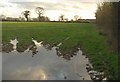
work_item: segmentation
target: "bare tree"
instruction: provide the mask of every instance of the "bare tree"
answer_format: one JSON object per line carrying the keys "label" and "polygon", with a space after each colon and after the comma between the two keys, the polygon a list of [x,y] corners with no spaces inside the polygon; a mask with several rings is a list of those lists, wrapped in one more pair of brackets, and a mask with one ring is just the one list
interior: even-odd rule
{"label": "bare tree", "polygon": [[59,17],[59,21],[64,21],[64,15],[62,13]]}
{"label": "bare tree", "polygon": [[28,22],[29,18],[28,16],[30,16],[30,11],[28,10],[24,11],[22,13]]}
{"label": "bare tree", "polygon": [[77,21],[79,17],[80,16],[76,15],[74,17],[75,21]]}
{"label": "bare tree", "polygon": [[81,21],[82,17],[79,17],[77,20],[77,21]]}
{"label": "bare tree", "polygon": [[68,18],[64,18],[65,21],[68,21]]}
{"label": "bare tree", "polygon": [[38,18],[40,22],[40,18],[43,16],[44,10],[44,8],[40,7],[36,7],[36,9],[35,10],[38,15]]}
{"label": "bare tree", "polygon": [[6,16],[2,14],[1,16],[0,14],[0,20],[5,20],[6,18]]}

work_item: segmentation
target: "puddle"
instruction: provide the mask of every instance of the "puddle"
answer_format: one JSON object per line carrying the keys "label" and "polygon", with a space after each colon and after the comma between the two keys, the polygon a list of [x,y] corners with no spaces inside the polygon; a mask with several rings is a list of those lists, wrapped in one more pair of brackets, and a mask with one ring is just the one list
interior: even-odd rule
{"label": "puddle", "polygon": [[[16,38],[15,40],[11,40],[10,42],[13,46],[13,51],[8,53],[3,52],[2,59],[3,70],[2,73],[2,79],[5,80],[93,80],[97,78],[92,79],[94,78],[91,77],[97,77],[94,75],[98,73],[93,72],[91,64],[89,62],[88,57],[87,59],[85,55],[81,55],[83,54],[81,50],[80,52],[80,48],[77,49],[79,50],[75,53],[76,55],[72,57],[70,57],[70,60],[68,60],[64,57],[58,54],[61,54],[59,50],[58,50],[62,43],[59,43],[56,47],[52,47],[51,50],[45,49],[50,45],[42,45],[42,42],[44,41],[38,42],[32,38],[32,40],[34,43],[34,45],[29,46],[29,48],[22,53],[20,53],[16,50],[17,46],[16,46],[18,42]],[[87,70],[90,69],[91,67],[91,70]],[[99,75],[100,77],[100,74]]]}
{"label": "puddle", "polygon": [[[3,71],[2,76],[3,74],[3,80],[66,80],[83,80],[83,79],[87,80],[91,80],[91,79],[88,73],[87,74],[86,65],[87,64],[89,63],[87,59],[83,56],[82,57],[82,52],[80,51],[77,52],[77,56],[76,56],[70,61],[67,60],[63,58],[58,56],[57,54],[56,47],[54,47],[50,50],[47,50],[41,43],[43,42],[38,42],[34,40],[32,40],[35,44],[37,48],[35,49],[38,51],[34,57],[32,57],[32,50],[31,52],[28,48],[24,53],[19,53],[15,50],[13,51],[9,53],[3,53],[2,57],[3,67]],[[19,42],[16,41],[18,40],[14,40],[15,44],[13,47],[16,49],[15,45]],[[12,41],[11,43],[13,43]]]}

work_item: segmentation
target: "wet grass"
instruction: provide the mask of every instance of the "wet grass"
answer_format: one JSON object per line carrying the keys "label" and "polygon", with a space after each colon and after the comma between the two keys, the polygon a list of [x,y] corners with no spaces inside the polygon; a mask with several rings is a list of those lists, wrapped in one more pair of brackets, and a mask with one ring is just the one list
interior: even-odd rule
{"label": "wet grass", "polygon": [[[63,54],[68,53],[69,53],[76,50],[76,48],[80,47],[85,54],[89,57],[91,63],[93,64],[94,68],[95,69],[99,71],[104,71],[106,75],[107,75],[109,79],[117,79],[118,73],[118,61],[116,53],[113,52],[108,50],[107,43],[105,42],[105,38],[102,36],[97,32],[95,24],[83,23],[47,23],[43,23],[23,22],[18,22],[20,23],[14,22],[3,22],[2,25],[3,25],[2,32],[2,40],[3,44],[7,44],[10,40],[11,39],[17,37],[17,38],[19,42],[18,47],[18,49],[24,48],[24,45],[29,46],[31,43],[32,45],[32,38],[33,38],[38,41],[44,41],[45,44],[49,44],[52,45],[57,44],[61,42],[64,43],[60,46],[60,50]],[[68,38],[69,36],[69,39],[65,39]]]}

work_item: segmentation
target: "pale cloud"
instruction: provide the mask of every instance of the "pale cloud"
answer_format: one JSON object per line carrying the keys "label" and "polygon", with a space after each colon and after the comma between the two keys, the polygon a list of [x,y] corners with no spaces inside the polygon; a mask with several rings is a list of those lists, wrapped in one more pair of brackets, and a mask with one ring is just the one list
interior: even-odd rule
{"label": "pale cloud", "polygon": [[66,1],[69,2],[67,1],[71,1],[84,2],[116,2],[120,1],[120,0],[4,0],[2,1],[15,2],[43,2],[54,3]]}
{"label": "pale cloud", "polygon": [[31,17],[37,17],[37,14],[35,12],[35,8],[39,6],[44,8],[45,10],[45,15],[52,19],[53,20],[57,20],[60,15],[60,14],[64,14],[66,18],[68,17],[70,19],[74,17],[74,15],[78,15],[82,17],[83,18],[95,18],[94,14],[97,8],[96,1],[97,0],[93,0],[93,2],[84,2],[86,1],[90,1],[88,0],[83,0],[85,1],[81,0],[4,0],[0,2],[0,10],[1,8],[0,14],[5,14],[7,16],[19,17],[20,16],[22,11],[26,10],[30,10],[31,12]]}

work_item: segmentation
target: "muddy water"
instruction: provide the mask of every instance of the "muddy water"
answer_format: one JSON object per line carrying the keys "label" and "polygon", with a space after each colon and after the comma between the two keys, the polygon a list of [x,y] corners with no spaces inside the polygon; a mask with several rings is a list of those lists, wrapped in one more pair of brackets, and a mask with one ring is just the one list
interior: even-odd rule
{"label": "muddy water", "polygon": [[67,60],[63,58],[58,56],[57,54],[56,47],[54,47],[50,50],[46,49],[41,43],[42,42],[38,43],[37,41],[33,40],[33,41],[37,47],[37,51],[39,52],[33,56],[32,57],[32,52],[28,49],[23,53],[19,53],[15,50],[16,48],[16,46],[14,46],[14,51],[10,52],[11,53],[6,53],[4,52],[2,56],[3,68],[2,79],[5,80],[91,80],[91,79],[86,69],[86,64],[90,64],[89,63],[88,59],[83,56],[81,51],[80,50],[78,51],[76,56],[72,57],[71,60]]}

